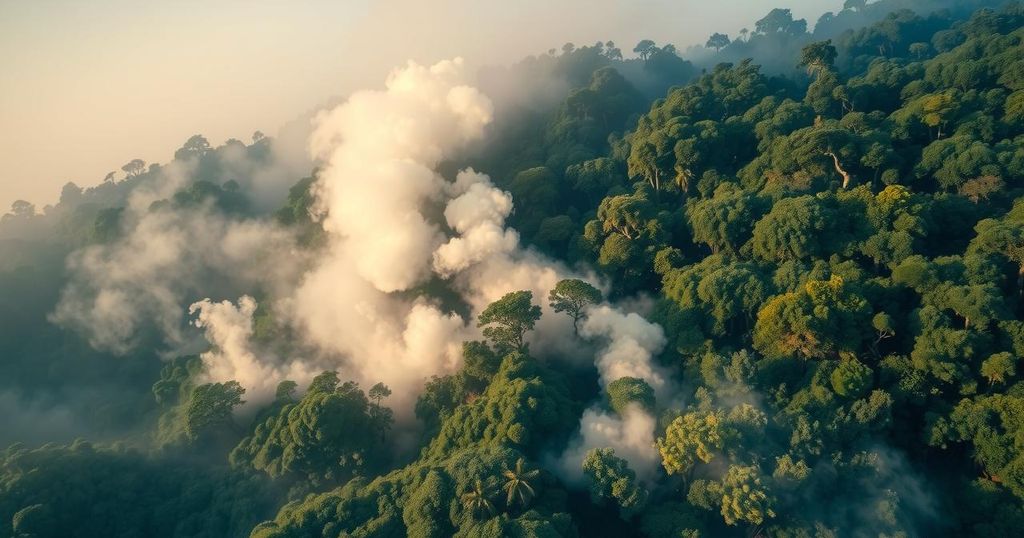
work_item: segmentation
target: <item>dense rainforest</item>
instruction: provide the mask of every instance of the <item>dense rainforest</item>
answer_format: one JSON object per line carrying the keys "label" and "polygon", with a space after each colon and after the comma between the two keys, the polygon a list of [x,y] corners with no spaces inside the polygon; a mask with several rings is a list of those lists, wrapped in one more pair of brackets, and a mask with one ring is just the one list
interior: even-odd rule
{"label": "dense rainforest", "polygon": [[[260,133],[216,147],[196,134],[163,165],[133,160],[95,187],[64,186],[59,202],[41,210],[18,201],[0,221],[0,443],[0,537],[675,536],[853,537],[1014,536],[1024,527],[1024,351],[1024,3],[852,0],[813,26],[777,8],[737,36],[713,33],[705,46],[682,50],[644,40],[625,53],[612,42],[562,48],[480,73],[473,89],[453,83],[445,98],[459,122],[418,124],[399,117],[400,135],[385,133],[374,112],[410,110],[409,86],[435,92],[458,62],[396,72],[386,92],[368,93],[314,119],[315,166],[299,172],[281,162],[281,143]],[[340,306],[321,306],[338,292]]]}

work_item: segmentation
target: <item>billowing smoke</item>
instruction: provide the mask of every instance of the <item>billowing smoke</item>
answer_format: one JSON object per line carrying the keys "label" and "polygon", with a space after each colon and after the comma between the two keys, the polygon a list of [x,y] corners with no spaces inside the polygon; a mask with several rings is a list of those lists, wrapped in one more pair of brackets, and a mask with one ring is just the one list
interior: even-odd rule
{"label": "billowing smoke", "polygon": [[186,308],[197,297],[234,289],[273,288],[294,279],[300,268],[302,257],[296,248],[291,234],[263,221],[229,219],[206,207],[187,210],[161,209],[135,210],[152,195],[141,193],[133,197],[123,215],[125,236],[112,243],[88,246],[73,253],[67,262],[71,277],[51,318],[54,322],[84,332],[94,347],[122,354],[132,350],[142,327],[153,322],[170,348],[181,349],[189,343],[188,335],[183,332]]}
{"label": "billowing smoke", "polygon": [[[593,346],[601,347],[597,362],[604,384],[627,374],[645,379],[660,392],[668,379],[651,361],[666,343],[662,331],[639,316],[605,306],[594,309],[581,334],[591,345],[574,336],[570,317],[553,312],[546,300],[548,292],[564,277],[586,277],[519,244],[519,234],[505,224],[514,207],[511,195],[495,187],[487,175],[468,168],[447,179],[438,172],[438,166],[481,138],[494,113],[489,98],[469,85],[462,61],[457,59],[426,66],[411,63],[393,72],[381,90],[362,91],[315,117],[308,147],[319,165],[312,209],[327,235],[327,244],[310,258],[297,252],[292,237],[271,224],[226,219],[209,210],[152,210],[149,206],[179,190],[184,180],[135,193],[128,210],[127,237],[113,244],[88,248],[71,259],[77,276],[54,318],[69,324],[87,319],[95,345],[116,349],[129,345],[143,319],[154,319],[172,348],[189,339],[181,322],[187,307],[211,348],[202,355],[208,381],[237,380],[247,389],[247,402],[266,402],[279,382],[289,378],[302,385],[322,369],[337,369],[342,376],[368,386],[382,381],[394,390],[389,402],[400,421],[409,420],[416,397],[431,376],[453,373],[460,367],[462,342],[481,336],[473,320],[442,309],[426,290],[445,285],[458,292],[473,317],[509,291],[530,290],[545,312],[530,338],[531,352],[538,356],[590,360]],[[618,418],[592,409],[584,416],[580,447],[613,446],[643,473],[653,442],[653,419],[638,409]],[[278,324],[292,328],[299,356],[276,356],[253,342],[254,291]],[[230,286],[201,286],[207,274],[230,275]]]}
{"label": "billowing smoke", "polygon": [[604,338],[609,342],[597,358],[596,362],[603,386],[622,377],[633,377],[643,379],[654,389],[657,396],[666,396],[667,372],[652,362],[653,356],[661,352],[667,341],[661,327],[646,320],[637,313],[626,313],[607,305],[602,305],[589,310],[587,318],[580,329],[581,335],[587,338]]}
{"label": "billowing smoke", "polygon": [[654,479],[661,460],[658,451],[654,448],[656,419],[638,406],[633,405],[627,408],[621,416],[593,407],[584,411],[580,424],[580,434],[574,438],[555,463],[560,475],[568,482],[578,484],[582,481],[582,462],[590,450],[597,448],[614,448],[616,456],[625,459],[640,480],[650,481]]}
{"label": "billowing smoke", "polygon": [[214,348],[201,354],[205,369],[205,375],[208,379],[220,381],[237,380],[246,390],[246,403],[265,403],[273,398],[278,382],[288,379],[305,386],[318,373],[314,367],[301,360],[291,359],[282,364],[272,357],[259,356],[251,343],[253,332],[253,316],[258,305],[252,297],[245,295],[240,298],[237,305],[228,301],[214,302],[207,299],[191,304],[189,314],[197,314],[194,325],[204,330],[206,338]]}
{"label": "billowing smoke", "polygon": [[[344,372],[367,384],[382,381],[394,389],[393,404],[400,418],[407,415],[417,394],[428,377],[453,372],[460,363],[461,342],[476,333],[460,316],[443,312],[427,299],[411,299],[391,292],[406,291],[431,280],[436,260],[452,264],[438,268],[444,275],[466,268],[491,246],[465,237],[448,240],[440,224],[427,216],[429,207],[439,207],[450,199],[450,227],[468,234],[490,221],[499,231],[511,208],[510,196],[493,188],[486,176],[467,170],[459,174],[454,184],[435,171],[439,163],[481,136],[492,115],[491,103],[483,94],[465,84],[462,61],[457,59],[426,67],[411,63],[391,74],[384,90],[358,92],[336,108],[317,115],[310,150],[323,162],[316,189],[316,209],[331,240],[323,259],[302,280],[288,306],[295,323],[312,346],[343,359]],[[495,201],[489,215],[469,215],[466,196],[480,196]],[[508,233],[513,248],[517,241],[514,231]]]}
{"label": "billowing smoke", "polygon": [[489,178],[470,169],[460,172],[448,192],[456,196],[447,204],[444,213],[447,224],[460,235],[437,248],[433,255],[433,268],[440,276],[447,277],[464,270],[493,256],[515,251],[518,247],[518,232],[504,227],[505,220],[512,212],[513,204],[511,195],[493,187]]}
{"label": "billowing smoke", "polygon": [[443,241],[438,225],[427,221],[422,212],[425,203],[436,199],[445,191],[446,181],[434,170],[441,160],[480,136],[492,117],[491,103],[482,93],[464,84],[461,59],[425,67],[412,63],[390,75],[384,91],[364,91],[353,94],[347,102],[318,116],[311,142],[312,153],[326,161],[317,191],[318,207],[325,215],[323,226],[335,239],[334,251],[341,251],[354,262],[359,276],[377,289],[386,292],[405,290],[421,282],[429,276],[432,254]]}
{"label": "billowing smoke", "polygon": [[[605,342],[595,360],[603,387],[622,377],[633,377],[642,379],[650,385],[659,399],[668,399],[670,392],[670,382],[667,372],[653,362],[653,357],[661,352],[666,343],[664,332],[660,326],[649,322],[635,312],[626,313],[610,305],[600,305],[590,309],[580,331],[582,337]],[[642,480],[654,479],[660,458],[654,446],[656,419],[639,406],[631,405],[620,416],[595,406],[586,410],[581,418],[579,434],[558,459],[558,468],[566,480],[578,483],[582,476],[582,461],[590,450],[597,448],[613,448],[617,456],[625,459]]]}

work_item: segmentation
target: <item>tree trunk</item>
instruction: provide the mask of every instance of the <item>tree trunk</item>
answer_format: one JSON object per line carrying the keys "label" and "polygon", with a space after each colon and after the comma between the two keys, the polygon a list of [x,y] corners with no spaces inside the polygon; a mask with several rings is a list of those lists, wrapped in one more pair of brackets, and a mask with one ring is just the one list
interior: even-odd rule
{"label": "tree trunk", "polygon": [[835,153],[830,151],[825,153],[825,155],[830,156],[833,160],[835,170],[841,175],[843,179],[842,184],[842,189],[848,188],[852,178],[850,174],[843,169],[839,160]]}
{"label": "tree trunk", "polygon": [[1024,297],[1024,264],[1019,265],[1018,276],[1017,280],[1018,292],[1020,296]]}

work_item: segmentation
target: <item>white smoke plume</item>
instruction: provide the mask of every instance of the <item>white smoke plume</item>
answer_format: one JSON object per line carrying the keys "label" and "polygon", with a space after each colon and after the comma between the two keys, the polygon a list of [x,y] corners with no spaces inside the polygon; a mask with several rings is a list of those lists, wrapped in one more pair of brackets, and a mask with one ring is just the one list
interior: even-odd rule
{"label": "white smoke plume", "polygon": [[443,277],[451,276],[493,256],[516,251],[519,239],[517,231],[504,228],[505,219],[512,213],[513,203],[511,195],[494,187],[487,176],[469,169],[459,173],[448,193],[457,196],[447,203],[444,214],[448,225],[460,235],[437,248],[433,255],[433,269]]}
{"label": "white smoke plume", "polygon": [[[584,357],[588,348],[572,336],[571,319],[551,311],[546,295],[560,279],[576,275],[565,267],[519,245],[518,233],[504,225],[514,206],[511,195],[495,187],[488,176],[471,169],[460,171],[452,181],[441,176],[435,168],[481,136],[493,113],[488,98],[466,84],[460,59],[425,67],[412,63],[392,73],[383,90],[357,92],[341,105],[317,115],[309,147],[322,163],[315,188],[316,210],[329,237],[328,247],[312,270],[305,275],[290,298],[279,305],[304,338],[345,375],[367,385],[382,381],[393,389],[391,404],[400,420],[409,418],[416,397],[430,376],[452,373],[460,366],[462,342],[480,335],[472,320],[442,310],[427,298],[414,298],[403,292],[445,278],[476,314],[509,291],[531,290],[545,314],[530,337],[531,350],[539,356]],[[586,336],[610,341],[597,366],[611,375],[618,370],[647,379],[653,386],[664,387],[664,375],[649,362],[665,343],[661,331],[635,314],[622,314],[608,307],[598,311]],[[444,223],[436,216],[442,208]]]}
{"label": "white smoke plume", "polygon": [[140,329],[145,324],[154,322],[169,347],[176,349],[188,345],[188,337],[183,331],[185,309],[196,298],[234,288],[244,289],[261,286],[271,289],[296,277],[303,257],[297,250],[291,234],[268,223],[251,220],[230,220],[206,208],[182,211],[160,209],[135,213],[132,208],[153,195],[141,193],[133,197],[125,211],[126,235],[114,243],[88,246],[73,253],[67,261],[71,277],[51,318],[56,323],[79,330],[87,336],[94,347],[124,354],[133,348]]}
{"label": "white smoke plume", "polygon": [[[653,357],[662,351],[667,342],[661,327],[646,320],[637,313],[627,313],[609,305],[601,305],[589,309],[579,332],[584,338],[606,342],[595,359],[602,387],[622,377],[633,377],[643,379],[654,389],[657,397],[664,398],[669,396],[670,386],[668,373],[653,362]],[[582,479],[582,461],[590,450],[597,448],[613,448],[617,456],[625,459],[640,479],[649,481],[654,479],[660,459],[654,444],[655,418],[638,406],[631,406],[620,416],[593,406],[586,410],[581,418],[579,435],[573,440],[558,459],[557,466],[565,480],[577,483]]]}
{"label": "white smoke plume", "polygon": [[[426,67],[412,63],[390,74],[384,90],[355,92],[346,102],[317,116],[310,145],[313,154],[324,161],[316,188],[316,208],[330,237],[328,251],[319,264],[303,279],[288,306],[297,324],[313,346],[342,359],[342,371],[367,384],[382,381],[394,390],[391,403],[400,419],[408,416],[415,398],[429,376],[451,373],[461,364],[461,343],[476,334],[459,315],[445,313],[426,300],[409,299],[391,292],[408,290],[431,279],[436,259],[445,273],[466,268],[491,246],[473,231],[490,223],[504,238],[504,247],[515,248],[517,234],[499,230],[512,205],[509,195],[493,188],[486,176],[463,170],[453,184],[436,172],[437,164],[480,136],[492,117],[492,104],[482,93],[466,85],[462,62],[458,59]],[[451,197],[450,227],[474,236],[448,240],[439,224],[425,216],[427,206],[443,204]],[[474,196],[492,200],[489,214],[472,213]]]}
{"label": "white smoke plume", "polygon": [[189,314],[198,314],[194,322],[195,326],[204,330],[206,338],[214,347],[201,355],[207,380],[216,381],[236,380],[246,389],[245,399],[247,403],[263,404],[273,399],[277,385],[284,380],[291,380],[305,386],[318,373],[315,368],[301,360],[292,359],[281,365],[272,358],[258,356],[250,342],[253,332],[252,319],[258,305],[252,297],[245,295],[239,299],[237,306],[228,301],[214,302],[207,299],[191,304]]}
{"label": "white smoke plume", "polygon": [[580,329],[581,335],[586,338],[599,338],[606,339],[608,343],[595,360],[604,386],[611,382],[623,377],[633,377],[643,379],[653,388],[658,396],[665,395],[667,372],[652,362],[653,356],[661,352],[667,342],[664,332],[659,325],[649,322],[636,313],[625,313],[608,305],[600,305],[589,310],[587,317]]}
{"label": "white smoke plume", "polygon": [[654,447],[655,439],[654,433],[656,424],[655,418],[637,406],[631,406],[620,416],[593,407],[585,410],[581,419],[579,436],[573,439],[555,463],[555,467],[566,481],[579,485],[583,480],[582,463],[589,451],[596,448],[614,448],[616,456],[626,460],[639,479],[652,482],[655,477],[660,460],[659,454]]}
{"label": "white smoke plume", "polygon": [[[80,277],[67,291],[55,317],[71,325],[82,311],[93,325],[94,343],[114,347],[129,342],[138,329],[137,320],[154,319],[172,344],[185,340],[181,322],[186,305],[212,349],[202,355],[208,381],[238,380],[246,389],[248,402],[266,401],[280,381],[290,379],[303,384],[321,369],[337,369],[342,376],[369,385],[382,381],[394,390],[389,402],[400,421],[409,420],[415,399],[431,376],[453,373],[460,367],[462,342],[480,336],[473,320],[442,310],[425,291],[443,281],[460,294],[474,316],[509,291],[530,290],[545,313],[529,339],[532,353],[541,357],[592,358],[589,346],[573,335],[570,317],[551,311],[546,295],[560,279],[581,275],[519,244],[519,234],[504,224],[514,207],[511,195],[495,187],[487,175],[467,168],[449,180],[437,171],[438,166],[481,138],[494,113],[487,97],[467,84],[463,63],[458,59],[425,66],[412,63],[391,73],[383,89],[362,91],[314,118],[308,149],[318,162],[313,211],[327,233],[327,245],[310,261],[296,251],[292,237],[268,223],[228,221],[212,212],[150,211],[151,202],[169,197],[184,183],[134,193],[128,212],[137,222],[126,239],[116,244],[88,248],[71,261]],[[594,310],[581,335],[604,346],[597,360],[604,384],[625,374],[643,378],[659,391],[667,378],[650,360],[665,344],[659,327],[605,305]],[[650,447],[651,419],[639,411],[621,419],[590,411],[583,423],[584,445],[608,441],[629,455]],[[293,328],[306,358],[271,356],[253,344],[254,287],[266,292],[277,321]],[[229,275],[232,286],[204,288],[196,283],[206,274]],[[235,303],[207,298],[213,295],[239,297]]]}
{"label": "white smoke plume", "polygon": [[311,140],[311,151],[326,162],[317,191],[318,207],[325,215],[324,228],[339,240],[334,249],[342,248],[355,263],[359,275],[377,289],[388,292],[408,289],[428,277],[433,251],[444,241],[438,226],[427,221],[421,212],[425,203],[438,197],[444,190],[446,182],[434,169],[441,160],[480,136],[492,117],[492,105],[485,95],[465,84],[461,59],[424,67],[413,63],[390,74],[384,91],[364,91],[353,94],[347,102],[318,116]]}

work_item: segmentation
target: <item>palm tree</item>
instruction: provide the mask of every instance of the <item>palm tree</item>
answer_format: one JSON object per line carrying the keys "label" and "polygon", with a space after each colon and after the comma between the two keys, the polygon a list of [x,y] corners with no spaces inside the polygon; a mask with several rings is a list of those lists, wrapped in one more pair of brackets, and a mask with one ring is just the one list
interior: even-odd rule
{"label": "palm tree", "polygon": [[523,458],[519,458],[516,463],[514,470],[510,470],[506,469],[503,474],[507,481],[503,487],[507,493],[507,503],[510,507],[514,501],[518,501],[524,508],[535,495],[535,491],[528,481],[537,477],[540,471],[536,470],[524,471],[524,462]]}
{"label": "palm tree", "polygon": [[481,480],[477,479],[473,489],[462,495],[461,499],[465,508],[469,510],[474,517],[478,517],[479,515],[492,516],[495,514],[494,506],[488,498],[488,495],[483,486]]}

